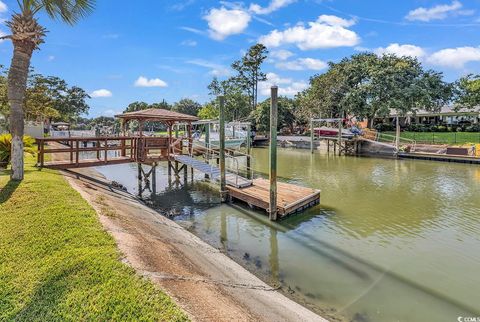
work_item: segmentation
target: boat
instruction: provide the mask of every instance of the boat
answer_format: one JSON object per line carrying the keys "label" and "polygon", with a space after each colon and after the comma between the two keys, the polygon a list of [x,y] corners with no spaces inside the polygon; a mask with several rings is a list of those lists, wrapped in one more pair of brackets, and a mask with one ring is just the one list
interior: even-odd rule
{"label": "boat", "polygon": [[[335,128],[327,127],[321,127],[319,128],[315,128],[314,131],[315,134],[321,137],[338,137],[339,130]],[[351,131],[346,129],[342,129],[342,138],[349,139],[354,137],[355,135]]]}

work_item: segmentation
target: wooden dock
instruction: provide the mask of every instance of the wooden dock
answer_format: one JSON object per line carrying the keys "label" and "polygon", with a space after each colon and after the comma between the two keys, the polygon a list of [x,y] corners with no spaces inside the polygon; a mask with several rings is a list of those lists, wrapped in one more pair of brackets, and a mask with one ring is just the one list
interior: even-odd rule
{"label": "wooden dock", "polygon": [[[278,182],[277,209],[279,217],[284,217],[294,213],[302,211],[307,208],[315,205],[320,202],[320,190],[303,187],[297,185],[280,182]],[[228,186],[229,195],[233,198],[244,202],[251,206],[257,207],[268,211],[269,207],[269,190],[270,184],[268,180],[264,179],[254,179],[252,185],[247,187],[239,188]]]}

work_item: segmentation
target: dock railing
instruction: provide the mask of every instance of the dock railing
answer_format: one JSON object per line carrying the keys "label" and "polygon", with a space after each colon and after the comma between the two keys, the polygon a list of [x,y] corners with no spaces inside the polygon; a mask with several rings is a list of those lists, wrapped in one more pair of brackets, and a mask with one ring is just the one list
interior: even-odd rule
{"label": "dock railing", "polygon": [[[242,176],[242,170],[245,170],[245,173],[252,178],[253,176],[253,171],[250,167],[239,164],[238,156],[244,156],[251,159],[251,155],[246,154],[239,151],[226,148],[225,150],[227,158],[233,162],[233,168],[229,166],[229,170],[235,177],[235,185],[239,185],[239,180],[246,178]],[[211,159],[220,158],[220,146],[210,143],[201,144],[194,142],[192,144],[192,148],[189,152],[189,156],[193,158],[197,152],[198,153],[202,154],[205,159],[208,164]]]}
{"label": "dock railing", "polygon": [[[396,147],[396,143],[397,137],[393,135],[382,133],[374,130],[368,129],[364,129],[363,132],[362,137],[368,140],[374,141],[382,143]],[[416,141],[411,139],[404,138],[400,136],[399,141],[399,149],[408,148],[410,149],[410,152],[414,152],[416,148]]]}
{"label": "dock railing", "polygon": [[[127,137],[119,136],[117,137],[63,137],[37,138],[36,141],[38,148],[37,164],[41,167],[45,167],[45,154],[64,154],[60,160],[55,160],[59,165],[63,164],[65,166],[69,165],[79,167],[84,160],[81,155],[94,156],[93,161],[90,157],[90,163],[99,165],[108,163],[113,160],[118,161],[121,159],[125,161],[135,161],[135,152],[137,141],[137,137]],[[49,143],[58,143],[54,144],[49,149]],[[120,153],[111,154],[112,150]]]}

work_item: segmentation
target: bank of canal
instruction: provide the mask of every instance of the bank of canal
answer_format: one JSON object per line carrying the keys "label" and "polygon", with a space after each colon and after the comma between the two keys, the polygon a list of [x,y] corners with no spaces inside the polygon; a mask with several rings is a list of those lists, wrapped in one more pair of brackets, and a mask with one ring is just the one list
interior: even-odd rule
{"label": "bank of canal", "polygon": [[[479,316],[480,272],[480,166],[411,160],[345,157],[334,157],[302,150],[279,149],[279,177],[286,181],[322,190],[321,204],[305,212],[278,223],[270,224],[262,214],[240,206],[220,205],[217,192],[201,181],[203,176],[199,173],[196,180],[185,185],[168,184],[165,166],[159,169],[157,188],[164,191],[153,199],[153,207],[166,211],[178,222],[214,246],[224,249],[232,258],[270,283],[279,285],[294,298],[308,306],[328,310],[349,320],[366,321],[453,321],[459,316]],[[106,177],[124,184],[130,191],[135,192],[135,169],[131,164],[98,168]],[[254,149],[254,168],[261,173],[267,174],[268,149]]]}

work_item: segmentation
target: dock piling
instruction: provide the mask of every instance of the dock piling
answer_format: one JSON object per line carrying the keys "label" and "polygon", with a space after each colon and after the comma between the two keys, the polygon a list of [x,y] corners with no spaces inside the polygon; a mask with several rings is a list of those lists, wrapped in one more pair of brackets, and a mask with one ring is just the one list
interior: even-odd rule
{"label": "dock piling", "polygon": [[273,221],[277,221],[277,135],[278,97],[278,86],[271,86],[271,98],[270,121],[270,172],[269,176],[270,182],[269,214],[269,219]]}
{"label": "dock piling", "polygon": [[219,160],[220,166],[220,181],[221,201],[226,203],[227,198],[226,179],[225,156],[225,120],[224,105],[225,101],[224,100],[224,96],[219,96],[219,108],[220,112],[219,119],[219,136],[220,141],[219,154],[220,162]]}

